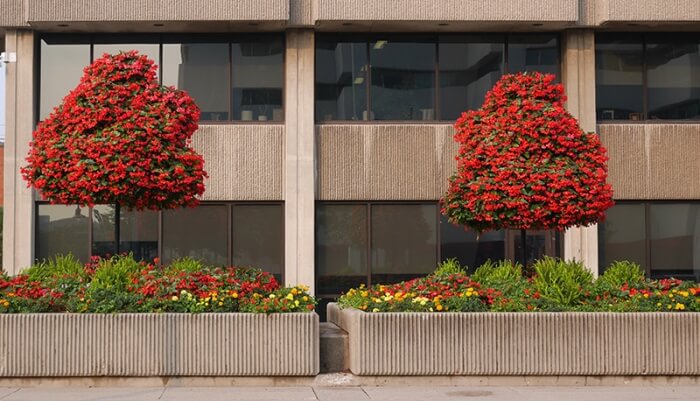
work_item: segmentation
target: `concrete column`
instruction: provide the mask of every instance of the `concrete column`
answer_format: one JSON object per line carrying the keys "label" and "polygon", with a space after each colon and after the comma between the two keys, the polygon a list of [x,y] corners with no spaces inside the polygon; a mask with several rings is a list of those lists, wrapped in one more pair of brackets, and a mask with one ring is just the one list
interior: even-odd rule
{"label": "concrete column", "polygon": [[[595,61],[594,30],[568,30],[563,33],[563,81],[567,97],[567,108],[572,115],[578,119],[583,130],[589,132],[596,131],[595,94]],[[566,231],[564,239],[564,258],[580,260],[597,276],[598,270],[598,242],[597,225],[588,227],[573,228]]]}
{"label": "concrete column", "polygon": [[314,78],[314,31],[310,29],[289,29],[286,37],[285,136],[284,190],[285,204],[285,284],[305,284],[310,286],[313,293],[315,276],[314,255],[315,248],[314,227],[316,182],[315,175]]}
{"label": "concrete column", "polygon": [[34,35],[32,31],[16,30],[8,30],[6,34],[6,52],[17,54],[17,62],[5,64],[0,72],[6,74],[6,131],[4,165],[4,211],[3,234],[3,269],[14,275],[32,263],[34,246],[34,227],[33,212],[34,200],[33,191],[27,187],[26,182],[21,178],[20,169],[28,152],[35,121],[34,112]]}

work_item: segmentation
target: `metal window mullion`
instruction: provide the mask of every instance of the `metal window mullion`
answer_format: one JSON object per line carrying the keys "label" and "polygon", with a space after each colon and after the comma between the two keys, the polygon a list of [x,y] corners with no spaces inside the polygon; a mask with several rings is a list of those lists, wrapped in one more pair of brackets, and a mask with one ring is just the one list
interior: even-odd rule
{"label": "metal window mullion", "polygon": [[648,91],[648,75],[647,50],[646,35],[641,35],[642,43],[642,84],[643,90],[642,99],[643,103],[642,108],[642,116],[643,120],[649,120]]}

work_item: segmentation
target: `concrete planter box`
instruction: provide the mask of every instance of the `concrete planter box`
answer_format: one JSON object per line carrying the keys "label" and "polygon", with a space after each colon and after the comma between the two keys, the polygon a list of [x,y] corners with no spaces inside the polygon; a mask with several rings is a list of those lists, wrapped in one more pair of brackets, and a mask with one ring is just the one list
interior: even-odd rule
{"label": "concrete planter box", "polygon": [[316,313],[273,314],[269,315],[232,313],[228,314],[26,314],[0,315],[0,377],[113,376],[309,376],[319,372],[319,320]]}
{"label": "concrete planter box", "polygon": [[349,368],[356,375],[700,375],[700,313],[421,313],[368,313],[353,309],[339,309],[336,304],[328,304],[328,319],[347,331],[349,336]]}

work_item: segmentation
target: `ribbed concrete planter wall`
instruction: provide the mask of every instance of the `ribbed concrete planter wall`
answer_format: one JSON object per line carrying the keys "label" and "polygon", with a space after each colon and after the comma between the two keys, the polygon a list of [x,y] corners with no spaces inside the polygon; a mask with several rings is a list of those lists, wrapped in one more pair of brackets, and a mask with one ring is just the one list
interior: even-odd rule
{"label": "ribbed concrete planter wall", "polygon": [[336,304],[328,304],[328,319],[349,333],[349,365],[352,372],[358,375],[700,375],[700,313],[439,313],[368,313],[353,309],[339,309]]}
{"label": "ribbed concrete planter wall", "polygon": [[95,376],[298,376],[315,375],[319,372],[318,315],[314,313],[301,313],[264,315],[232,313],[228,314],[115,314],[111,315],[67,314],[32,314],[0,315],[0,377]]}

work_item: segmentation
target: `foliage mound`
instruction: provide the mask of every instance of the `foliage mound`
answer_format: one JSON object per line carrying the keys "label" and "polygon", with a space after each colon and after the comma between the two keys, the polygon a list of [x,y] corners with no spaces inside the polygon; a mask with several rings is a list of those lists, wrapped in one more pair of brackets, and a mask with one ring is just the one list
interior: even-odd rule
{"label": "foliage mound", "polygon": [[537,73],[504,75],[487,94],[481,109],[466,112],[457,120],[455,140],[459,143],[457,172],[451,177],[447,193],[442,200],[442,211],[452,223],[467,226],[479,232],[504,228],[521,229],[562,229],[593,224],[603,220],[605,210],[613,205],[611,185],[607,184],[607,153],[596,134],[583,132],[577,121],[564,107],[565,98],[562,85],[554,83],[556,76]]}
{"label": "foliage mound", "polygon": [[205,266],[191,259],[181,259],[168,266],[162,266],[136,261],[128,254],[105,259],[96,258],[84,265],[79,264],[72,256],[58,256],[52,260],[32,266],[22,274],[12,277],[0,274],[0,313],[29,313],[70,312],[74,313],[169,312],[197,313],[206,312],[243,312],[260,313],[313,311],[317,300],[307,293],[308,288],[304,286],[281,288],[273,275],[254,268],[220,267]]}
{"label": "foliage mound", "polygon": [[105,204],[118,204],[130,209],[168,209],[198,204],[197,196],[203,194],[205,173],[201,156],[187,145],[196,128],[201,113],[191,97],[182,91],[159,85],[154,62],[134,51],[112,56],[106,54],[87,67],[77,87],[68,94],[46,119],[40,122],[34,134],[27,159],[28,165],[22,169],[23,178],[45,198],[53,203],[86,205]]}
{"label": "foliage mound", "polygon": [[[629,262],[618,262],[607,270],[613,272],[594,281],[591,273],[580,262],[546,258],[535,262],[536,275],[528,279],[522,275],[520,265],[508,261],[488,262],[478,268],[471,278],[464,273],[443,274],[441,265],[435,274],[395,284],[378,284],[368,288],[362,286],[350,290],[338,299],[340,307],[351,307],[370,312],[464,312],[487,311],[497,312],[584,311],[609,312],[674,312],[685,311],[700,312],[700,285],[693,282],[673,279],[648,280],[638,276]],[[639,279],[632,285],[629,276]],[[624,280],[616,277],[626,276]]]}

